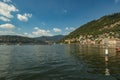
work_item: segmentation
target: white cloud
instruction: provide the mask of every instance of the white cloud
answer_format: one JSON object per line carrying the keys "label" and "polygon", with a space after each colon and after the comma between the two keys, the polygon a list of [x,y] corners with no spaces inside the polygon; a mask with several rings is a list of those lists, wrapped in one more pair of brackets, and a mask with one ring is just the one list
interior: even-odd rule
{"label": "white cloud", "polygon": [[15,12],[19,10],[14,6],[15,5],[4,3],[6,2],[1,2],[0,0],[0,15],[3,16],[7,17],[8,18],[13,18],[13,14],[12,16],[11,12]]}
{"label": "white cloud", "polygon": [[48,33],[50,33],[50,30],[47,30]]}
{"label": "white cloud", "polygon": [[50,30],[44,30],[37,27],[33,28],[37,31],[34,31],[32,32],[33,36],[52,36],[52,33],[51,35]]}
{"label": "white cloud", "polygon": [[25,31],[24,35],[28,35],[27,31],[26,33]]}
{"label": "white cloud", "polygon": [[66,26],[65,30],[69,30],[68,26],[67,28]]}
{"label": "white cloud", "polygon": [[71,27],[70,26],[70,30],[75,30],[77,28]]}
{"label": "white cloud", "polygon": [[5,17],[1,16],[0,15],[0,20],[4,21],[5,22],[9,22],[11,20]]}
{"label": "white cloud", "polygon": [[26,32],[21,36],[31,37],[35,37],[33,35]]}
{"label": "white cloud", "polygon": [[0,35],[14,35],[25,36],[23,34],[17,33],[12,30],[3,30],[5,31],[1,30],[0,33]]}
{"label": "white cloud", "polygon": [[3,2],[13,2],[10,0],[3,0]]}
{"label": "white cloud", "polygon": [[7,29],[14,29],[16,27],[12,24],[7,23],[5,24],[0,25],[0,28]]}
{"label": "white cloud", "polygon": [[56,32],[61,32],[61,29],[57,28],[53,28],[53,31]]}
{"label": "white cloud", "polygon": [[26,32],[21,36],[32,37],[33,37],[35,36]]}
{"label": "white cloud", "polygon": [[72,31],[76,29],[73,27],[66,27],[65,30],[70,31]]}
{"label": "white cloud", "polygon": [[67,27],[65,28],[66,32],[65,31],[64,35],[68,35],[68,34],[76,29],[77,28],[71,27]]}
{"label": "white cloud", "polygon": [[70,34],[70,32],[66,32],[62,35],[66,35]]}
{"label": "white cloud", "polygon": [[20,31],[21,29],[22,28],[18,28],[16,29]]}
{"label": "white cloud", "polygon": [[39,28],[38,27],[34,27],[34,29],[38,30]]}
{"label": "white cloud", "polygon": [[29,20],[27,19],[32,17],[32,14],[24,13],[26,14],[20,15],[22,14],[17,14],[17,17],[20,21],[24,21],[25,22]]}
{"label": "white cloud", "polygon": [[10,30],[11,31],[6,30],[8,31],[0,31],[0,35],[15,35],[16,33],[15,32]]}

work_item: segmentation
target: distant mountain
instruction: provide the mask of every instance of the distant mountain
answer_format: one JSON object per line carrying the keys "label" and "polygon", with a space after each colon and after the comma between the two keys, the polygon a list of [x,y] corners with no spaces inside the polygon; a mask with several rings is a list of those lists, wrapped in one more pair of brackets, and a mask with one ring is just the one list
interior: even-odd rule
{"label": "distant mountain", "polygon": [[64,43],[66,41],[67,43],[67,40],[75,42],[87,40],[89,39],[89,41],[98,41],[98,42],[104,38],[116,38],[120,39],[120,13],[115,13],[115,14],[104,16],[99,19],[95,20],[94,20],[83,25],[79,27],[79,28],[72,32],[68,35],[64,37],[64,38],[60,41]]}
{"label": "distant mountain", "polygon": [[56,42],[60,40],[65,36],[63,35],[58,35],[54,36],[43,36],[35,38],[35,39],[43,41],[52,43]]}
{"label": "distant mountain", "polygon": [[39,40],[37,40],[33,38],[26,37],[14,35],[1,35],[0,38],[0,44],[48,44],[46,42]]}

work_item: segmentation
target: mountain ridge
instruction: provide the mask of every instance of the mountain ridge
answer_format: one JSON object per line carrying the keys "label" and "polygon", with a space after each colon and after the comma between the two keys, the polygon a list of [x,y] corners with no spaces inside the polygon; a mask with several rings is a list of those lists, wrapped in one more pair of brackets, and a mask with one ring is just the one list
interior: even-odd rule
{"label": "mountain ridge", "polygon": [[118,38],[119,40],[120,36],[120,13],[115,13],[113,14],[104,16],[96,20],[91,21],[81,26],[72,32],[68,35],[64,37],[65,38],[60,41],[61,42],[65,43],[65,41],[69,40],[75,42],[77,42],[83,40],[90,39],[92,41],[96,41],[94,40],[99,39],[99,41],[101,37],[101,39],[106,38]]}
{"label": "mountain ridge", "polygon": [[63,35],[56,35],[54,36],[45,36],[37,37],[34,39],[45,41],[52,43],[57,42],[65,36]]}
{"label": "mountain ridge", "polygon": [[61,35],[49,36],[48,36],[34,37],[34,38],[22,36],[16,35],[0,35],[0,44],[47,44],[56,42],[63,38],[65,36]]}
{"label": "mountain ridge", "polygon": [[49,44],[45,42],[40,40],[37,40],[33,38],[23,36],[13,35],[0,35],[0,44],[10,44],[8,45],[15,44]]}

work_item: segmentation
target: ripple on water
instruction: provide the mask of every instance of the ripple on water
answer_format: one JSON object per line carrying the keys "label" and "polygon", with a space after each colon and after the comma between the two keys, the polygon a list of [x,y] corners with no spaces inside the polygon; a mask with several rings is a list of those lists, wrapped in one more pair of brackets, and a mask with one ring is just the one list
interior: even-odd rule
{"label": "ripple on water", "polygon": [[[0,80],[119,80],[120,78],[120,60],[119,56],[114,56],[113,53],[110,53],[109,58],[108,56],[109,60],[106,64],[105,60],[104,49],[97,46],[90,46],[70,45],[56,45],[52,46],[46,45],[34,45],[36,46],[30,45],[24,45],[20,46],[0,46],[0,51],[1,49],[0,56],[0,62],[1,60],[0,67]],[[111,75],[106,75],[106,72],[110,74]],[[113,49],[111,49],[111,52],[114,52]]]}

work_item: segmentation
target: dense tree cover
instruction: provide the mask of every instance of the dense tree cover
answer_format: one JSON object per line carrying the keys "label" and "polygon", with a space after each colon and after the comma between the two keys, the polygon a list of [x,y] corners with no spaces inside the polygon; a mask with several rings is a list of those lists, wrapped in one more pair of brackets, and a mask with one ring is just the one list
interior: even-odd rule
{"label": "dense tree cover", "polygon": [[95,37],[99,35],[101,35],[107,33],[109,34],[110,37],[110,35],[115,37],[117,35],[115,34],[120,35],[120,13],[114,13],[114,14],[101,17],[100,19],[94,20],[85,24],[81,26],[77,29],[69,34],[70,35],[65,36],[63,40],[60,41],[62,41],[67,39],[78,38],[79,38],[81,34],[83,36],[90,35],[91,35]]}
{"label": "dense tree cover", "polygon": [[1,36],[0,37],[0,44],[47,44],[47,43],[40,40],[35,40],[37,39],[27,37],[19,36],[7,35],[3,35]]}
{"label": "dense tree cover", "polygon": [[64,35],[56,35],[54,36],[46,36],[36,37],[35,39],[43,41],[47,41],[51,43],[57,42],[58,41],[64,37]]}

